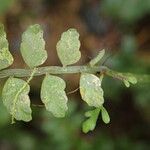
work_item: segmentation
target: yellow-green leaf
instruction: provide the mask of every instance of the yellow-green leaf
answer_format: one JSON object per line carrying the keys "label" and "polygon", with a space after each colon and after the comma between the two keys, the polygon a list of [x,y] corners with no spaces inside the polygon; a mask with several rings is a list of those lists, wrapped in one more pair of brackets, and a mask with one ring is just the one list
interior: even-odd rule
{"label": "yellow-green leaf", "polygon": [[126,87],[130,87],[130,83],[135,84],[137,83],[137,81],[136,77],[133,77],[135,76],[129,73],[128,73],[124,75],[124,77],[123,81]]}
{"label": "yellow-green leaf", "polygon": [[82,126],[82,130],[85,134],[86,133],[90,131],[93,131],[95,128],[98,117],[100,112],[100,108],[96,108],[96,109],[86,112],[85,115],[86,117],[90,117],[85,121],[83,122]]}
{"label": "yellow-green leaf", "polygon": [[108,124],[110,122],[110,118],[108,113],[106,109],[102,106],[101,109],[102,119],[104,123]]}
{"label": "yellow-green leaf", "polygon": [[62,33],[60,41],[59,40],[56,47],[57,49],[57,53],[60,60],[64,67],[65,66],[70,65],[75,63],[79,60],[81,56],[81,52],[79,51],[80,47],[79,34],[76,29],[72,29],[72,28],[68,30],[67,31]]}
{"label": "yellow-green leaf", "polygon": [[46,61],[47,57],[47,53],[45,49],[45,42],[43,38],[43,30],[42,30],[40,25],[36,24],[31,26],[23,33],[22,37],[21,50],[21,52],[22,56],[26,64],[31,68],[36,67],[42,64]]}
{"label": "yellow-green leaf", "polygon": [[102,88],[101,87],[101,80],[96,76],[92,74],[87,73],[83,73],[82,75],[81,73],[80,82],[80,91],[82,99],[90,106],[98,107],[102,106],[102,105],[104,102],[103,93],[104,93]]}
{"label": "yellow-green leaf", "polygon": [[9,53],[9,48],[7,39],[6,38],[6,34],[4,30],[4,27],[1,23],[0,25],[0,70],[8,67],[13,63],[13,58],[10,52]]}
{"label": "yellow-green leaf", "polygon": [[12,118],[15,118],[17,120],[22,120],[27,122],[31,120],[32,119],[31,115],[30,100],[28,94],[30,90],[28,83],[21,79],[15,78],[10,77],[6,82],[2,91],[2,98],[3,102],[6,107],[8,111],[12,116]]}
{"label": "yellow-green leaf", "polygon": [[42,101],[45,105],[46,109],[52,113],[55,117],[64,117],[67,110],[68,109],[67,104],[68,99],[64,90],[66,88],[66,84],[65,84],[64,80],[56,76],[48,75],[46,75],[43,81],[41,89],[41,97]]}

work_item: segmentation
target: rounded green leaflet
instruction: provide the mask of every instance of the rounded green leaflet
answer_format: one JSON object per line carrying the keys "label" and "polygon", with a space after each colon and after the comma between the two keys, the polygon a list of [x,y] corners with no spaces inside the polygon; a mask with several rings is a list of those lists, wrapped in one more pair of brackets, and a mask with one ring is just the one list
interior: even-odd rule
{"label": "rounded green leaflet", "polygon": [[75,63],[79,60],[81,56],[81,52],[79,51],[80,47],[79,34],[76,29],[70,28],[72,29],[67,30],[67,31],[62,33],[61,38],[58,42],[56,47],[58,56],[60,60],[64,67],[65,66],[70,65]]}
{"label": "rounded green leaflet", "polygon": [[36,24],[31,26],[23,33],[22,37],[21,50],[21,52],[22,56],[26,64],[31,68],[37,67],[38,66],[42,64],[46,61],[47,57],[47,53],[45,49],[45,42],[43,38],[43,32],[40,26],[41,25]]}
{"label": "rounded green leaflet", "polygon": [[56,76],[48,75],[46,75],[43,81],[41,89],[41,99],[45,106],[47,110],[51,112],[55,117],[64,117],[67,110],[68,110],[67,103],[68,99],[64,90],[66,88],[66,84],[65,84],[64,80]]}
{"label": "rounded green leaflet", "polygon": [[32,112],[30,106],[30,100],[28,94],[30,90],[28,83],[21,79],[15,78],[10,77],[6,82],[2,91],[2,100],[8,111],[12,116],[12,120],[14,118],[17,120],[22,120],[27,122],[31,120],[32,119],[31,112]]}
{"label": "rounded green leaflet", "polygon": [[106,109],[102,106],[101,109],[101,113],[103,122],[107,124],[110,122],[110,118],[108,113]]}
{"label": "rounded green leaflet", "polygon": [[6,34],[4,30],[4,27],[1,23],[0,25],[0,70],[8,67],[13,63],[13,58],[10,52],[9,53],[9,48],[7,39],[6,38]]}
{"label": "rounded green leaflet", "polygon": [[82,99],[90,106],[98,107],[102,106],[103,102],[104,104],[104,99],[103,95],[104,93],[102,88],[101,87],[101,80],[96,76],[92,74],[87,73],[83,73],[82,75],[81,73],[80,82],[80,91]]}
{"label": "rounded green leaflet", "polygon": [[86,117],[90,117],[85,121],[83,122],[82,126],[82,130],[85,134],[86,133],[95,129],[96,123],[100,112],[100,108],[96,108],[96,109],[86,112],[85,115]]}

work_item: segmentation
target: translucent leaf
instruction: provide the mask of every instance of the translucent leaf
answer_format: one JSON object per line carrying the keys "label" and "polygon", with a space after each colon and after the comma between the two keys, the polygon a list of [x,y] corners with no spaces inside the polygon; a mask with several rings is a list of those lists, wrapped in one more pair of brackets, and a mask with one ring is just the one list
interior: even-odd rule
{"label": "translucent leaf", "polygon": [[126,77],[129,82],[133,84],[136,84],[137,82],[136,76],[135,78],[132,74],[128,74]]}
{"label": "translucent leaf", "polygon": [[104,48],[103,50],[101,50],[97,56],[91,60],[89,64],[91,65],[89,66],[93,66],[97,64],[103,57],[105,53],[105,52]]}
{"label": "translucent leaf", "polygon": [[104,123],[108,124],[110,122],[110,118],[108,113],[106,109],[102,106],[101,109],[102,119]]}
{"label": "translucent leaf", "polygon": [[81,96],[84,101],[88,103],[89,106],[99,107],[103,105],[102,104],[104,103],[103,93],[104,93],[102,88],[101,87],[101,80],[96,76],[92,74],[84,73],[82,75],[81,73],[80,84],[80,90]]}
{"label": "translucent leaf", "polygon": [[124,83],[126,87],[130,87],[130,83],[126,80],[123,80]]}
{"label": "translucent leaf", "polygon": [[85,121],[83,122],[82,126],[82,130],[85,134],[86,133],[95,129],[96,123],[100,112],[100,108],[96,108],[96,109],[86,112],[85,115],[86,117],[90,117]]}
{"label": "translucent leaf", "polygon": [[60,41],[59,40],[56,47],[57,49],[58,56],[60,60],[64,67],[65,66],[70,65],[75,63],[80,59],[81,55],[80,51],[79,50],[80,47],[79,34],[76,30],[77,29],[71,29],[67,30],[68,31],[62,33]]}
{"label": "translucent leaf", "polygon": [[4,30],[4,27],[1,23],[0,26],[0,70],[8,67],[13,63],[13,58],[10,52],[9,51],[8,42],[6,38],[6,34]]}
{"label": "translucent leaf", "polygon": [[30,90],[28,83],[21,79],[10,77],[6,82],[2,91],[2,99],[4,104],[9,112],[12,116],[12,118],[15,118],[17,120],[22,120],[27,122],[31,120],[32,119],[31,115],[30,100],[28,94]]}
{"label": "translucent leaf", "polygon": [[130,87],[130,83],[134,84],[138,83],[137,82],[136,76],[135,78],[132,74],[128,73],[124,75],[125,80],[124,78],[123,81],[126,87]]}
{"label": "translucent leaf", "polygon": [[36,25],[31,26],[24,32],[22,36],[21,51],[22,56],[25,62],[28,66],[32,68],[38,66],[42,64],[46,61],[47,57],[47,53],[45,49],[45,42],[43,38],[43,32],[40,26],[41,25],[36,24]]}
{"label": "translucent leaf", "polygon": [[48,75],[47,74],[43,81],[41,89],[41,97],[42,101],[45,105],[46,109],[51,112],[52,112],[52,114],[56,117],[64,117],[67,110],[68,109],[67,104],[68,99],[64,90],[66,86],[65,81],[60,78],[56,76]]}

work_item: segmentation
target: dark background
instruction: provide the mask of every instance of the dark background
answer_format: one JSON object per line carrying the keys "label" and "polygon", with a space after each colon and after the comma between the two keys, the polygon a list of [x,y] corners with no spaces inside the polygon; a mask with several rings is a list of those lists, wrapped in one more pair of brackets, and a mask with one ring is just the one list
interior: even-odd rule
{"label": "dark background", "polygon": [[[44,38],[46,42],[46,47],[49,57],[44,65],[61,65],[56,52],[56,44],[59,39],[62,32],[72,27],[77,29],[80,34],[81,48],[82,57],[77,65],[85,64],[98,53],[99,50],[105,48],[107,54],[103,61],[105,65],[118,71],[149,74],[150,72],[150,0],[0,0],[0,22],[4,24],[7,34],[8,40],[10,44],[10,50],[16,60],[11,68],[27,68],[19,52],[22,32],[30,25],[37,23],[41,25],[44,31]],[[150,146],[150,82],[146,83],[140,83],[127,89],[120,81],[105,77],[103,84],[103,88],[105,92],[105,105],[111,117],[111,123],[106,125],[102,122],[100,116],[95,130],[87,134],[83,134],[81,130],[81,125],[85,118],[84,113],[88,108],[86,104],[82,101],[79,92],[69,95],[69,111],[66,118],[60,119],[55,118],[42,107],[36,107],[34,106],[42,104],[39,97],[41,82],[43,77],[35,77],[31,83],[31,90],[30,94],[33,113],[33,119],[30,123],[18,122],[12,125],[10,123],[11,121],[10,116],[0,100],[0,150],[88,150],[148,150]],[[79,80],[79,75],[61,75],[67,82],[67,87],[66,91],[68,92],[77,88]],[[0,80],[0,92],[1,90],[5,80]]]}

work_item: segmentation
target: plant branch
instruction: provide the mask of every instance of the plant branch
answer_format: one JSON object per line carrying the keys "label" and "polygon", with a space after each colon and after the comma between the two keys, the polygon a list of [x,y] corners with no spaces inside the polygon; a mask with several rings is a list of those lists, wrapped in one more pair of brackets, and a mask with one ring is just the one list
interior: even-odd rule
{"label": "plant branch", "polygon": [[[86,66],[69,66],[65,67],[53,66],[48,66],[44,67],[41,67],[37,68],[34,74],[34,76],[38,76],[43,75],[48,73],[49,74],[66,74],[83,73],[92,73],[101,72],[105,72],[106,69],[107,71],[107,67],[103,66],[92,66],[94,67]],[[0,72],[0,78],[4,78],[12,76],[19,77],[29,77],[33,71],[33,69],[6,69],[1,71]]]}
{"label": "plant branch", "polygon": [[[34,71],[34,76],[39,76],[47,74],[67,74],[84,73],[94,73],[92,74],[99,73],[104,74],[120,80],[122,80],[126,78],[126,74],[127,75],[131,73],[122,73],[112,70],[105,66],[91,66],[93,67],[86,65],[88,66],[69,66],[65,67],[55,66],[49,66],[36,68],[35,73]],[[0,71],[0,78],[4,78],[12,76],[19,77],[30,77],[32,72],[33,72],[33,69],[7,69]],[[131,74],[137,78],[138,82],[150,82],[150,75],[143,75]]]}
{"label": "plant branch", "polygon": [[105,73],[104,71],[105,75],[107,75],[116,79],[124,81],[122,80],[126,80],[127,76],[131,75],[135,77],[137,79],[138,83],[150,83],[150,75],[148,74],[140,74],[128,73],[124,73],[115,71],[108,68],[107,67]]}

